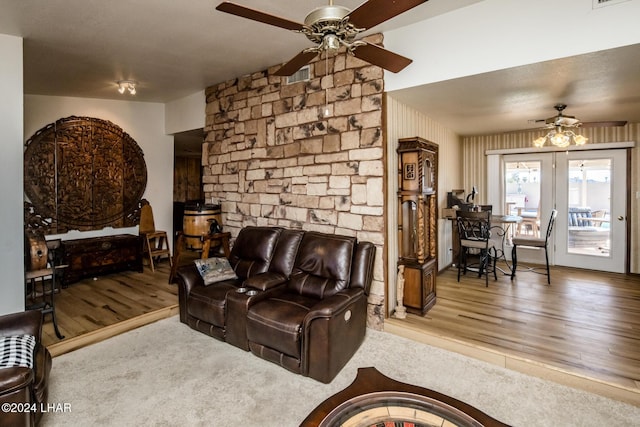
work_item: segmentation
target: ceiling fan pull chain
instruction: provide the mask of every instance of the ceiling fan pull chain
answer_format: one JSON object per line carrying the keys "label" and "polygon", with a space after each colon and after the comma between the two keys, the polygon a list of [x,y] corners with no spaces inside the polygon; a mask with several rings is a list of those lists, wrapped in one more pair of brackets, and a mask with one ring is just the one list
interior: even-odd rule
{"label": "ceiling fan pull chain", "polygon": [[326,81],[325,90],[325,105],[324,116],[327,117],[329,116],[328,95],[328,61],[329,51],[325,51],[325,77]]}

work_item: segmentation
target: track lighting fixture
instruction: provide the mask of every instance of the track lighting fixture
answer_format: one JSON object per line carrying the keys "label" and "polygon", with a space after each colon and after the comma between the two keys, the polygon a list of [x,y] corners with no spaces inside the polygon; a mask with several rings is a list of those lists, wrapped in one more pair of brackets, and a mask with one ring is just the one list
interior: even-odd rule
{"label": "track lighting fixture", "polygon": [[137,82],[132,80],[119,80],[121,81],[117,81],[118,87],[118,92],[122,94],[127,90],[128,90],[131,95],[135,95],[136,93],[136,88]]}

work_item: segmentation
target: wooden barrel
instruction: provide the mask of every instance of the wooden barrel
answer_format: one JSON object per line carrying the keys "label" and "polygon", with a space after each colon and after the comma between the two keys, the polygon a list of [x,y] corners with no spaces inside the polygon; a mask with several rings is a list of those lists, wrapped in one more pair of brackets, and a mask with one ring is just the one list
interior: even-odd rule
{"label": "wooden barrel", "polygon": [[203,205],[197,206],[189,205],[185,205],[183,224],[183,232],[185,239],[185,244],[187,249],[194,250],[202,249],[203,244],[201,240],[201,236],[208,234],[210,226],[210,220],[215,219],[222,225],[221,214],[221,210],[219,205]]}
{"label": "wooden barrel", "polygon": [[27,234],[25,236],[25,247],[27,248],[26,265],[28,271],[34,271],[47,268],[48,254],[48,248],[44,237]]}

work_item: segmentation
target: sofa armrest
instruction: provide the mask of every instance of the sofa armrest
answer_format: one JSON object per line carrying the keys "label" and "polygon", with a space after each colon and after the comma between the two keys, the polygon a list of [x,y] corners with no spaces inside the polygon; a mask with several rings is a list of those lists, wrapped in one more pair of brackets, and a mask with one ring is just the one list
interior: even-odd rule
{"label": "sofa armrest", "polygon": [[0,336],[4,337],[9,336],[26,334],[35,336],[37,342],[40,342],[42,326],[42,313],[38,310],[28,310],[30,311],[21,312],[5,315],[0,317]]}
{"label": "sofa armrest", "polygon": [[366,331],[366,324],[367,302],[363,288],[350,288],[318,302],[304,318],[301,369],[303,373],[321,382],[328,383],[332,380],[353,355],[364,339]]}
{"label": "sofa armrest", "polygon": [[204,285],[204,282],[194,263],[178,268],[176,277],[179,290],[184,292],[185,296],[188,295],[193,287],[200,285]]}
{"label": "sofa armrest", "polygon": [[34,370],[24,367],[13,367],[9,368],[0,369],[0,397],[4,395],[10,394],[20,389],[30,386],[34,379]]}
{"label": "sofa armrest", "polygon": [[274,272],[267,272],[265,273],[259,274],[248,278],[243,282],[243,286],[249,287],[261,290],[263,291],[277,287],[286,283],[287,279],[283,274]]}
{"label": "sofa armrest", "polygon": [[314,305],[305,318],[305,323],[308,323],[315,319],[324,317],[326,318],[330,318],[343,311],[358,298],[364,298],[364,290],[361,288],[349,288],[338,293],[332,296],[319,301],[316,305]]}
{"label": "sofa armrest", "polygon": [[178,287],[179,308],[180,322],[187,324],[187,299],[192,289],[197,286],[204,286],[204,282],[194,263],[178,268],[175,282]]}

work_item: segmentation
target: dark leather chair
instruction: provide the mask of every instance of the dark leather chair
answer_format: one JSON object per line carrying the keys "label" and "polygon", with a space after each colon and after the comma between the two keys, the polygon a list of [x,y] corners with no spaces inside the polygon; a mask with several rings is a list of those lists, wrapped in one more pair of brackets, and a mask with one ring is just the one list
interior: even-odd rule
{"label": "dark leather chair", "polygon": [[372,280],[375,246],[368,242],[357,243],[356,238],[307,231],[301,241],[291,277],[285,286],[277,289],[268,297],[249,307],[246,329],[250,350],[257,356],[278,364],[291,371],[327,383],[333,379],[358,349],[365,336],[367,307],[367,296]]}
{"label": "dark leather chair", "polygon": [[[48,392],[48,380],[52,364],[50,352],[41,344],[42,320],[42,313],[36,309],[23,312],[0,316],[0,336],[5,337],[26,334],[36,337],[36,343],[33,370],[26,367],[12,367],[0,369],[0,404],[10,403],[33,404],[33,408],[39,409],[41,404],[47,402]],[[37,409],[36,411],[10,412],[3,411],[0,417],[0,426],[36,426],[40,421],[43,414]]]}

